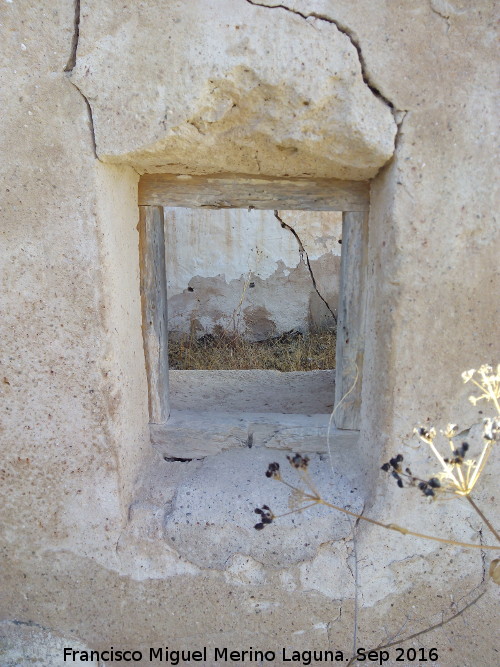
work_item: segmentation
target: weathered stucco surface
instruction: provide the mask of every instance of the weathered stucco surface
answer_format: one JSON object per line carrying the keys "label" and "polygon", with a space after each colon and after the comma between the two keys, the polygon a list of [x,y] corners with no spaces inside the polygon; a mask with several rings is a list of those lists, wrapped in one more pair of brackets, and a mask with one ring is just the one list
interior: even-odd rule
{"label": "weathered stucco surface", "polygon": [[169,335],[191,334],[198,336],[213,332],[216,325],[228,331],[237,331],[247,338],[260,340],[292,330],[306,331],[334,326],[338,302],[342,221],[342,214],[338,212],[278,211],[279,217],[295,231],[305,252],[292,232],[282,227],[272,211],[222,210],[218,211],[174,208],[166,208],[165,225]]}
{"label": "weathered stucco surface", "polygon": [[[249,2],[82,2],[75,70],[66,72],[75,26],[73,7],[64,1],[2,2],[2,195],[2,600],[0,634],[6,638],[3,664],[26,664],[34,653],[42,665],[53,665],[59,637],[92,647],[211,646],[314,649],[352,646],[356,552],[359,598],[358,643],[371,648],[398,631],[415,632],[457,611],[485,586],[486,594],[459,618],[415,640],[414,646],[438,647],[440,667],[489,666],[497,663],[498,594],[485,575],[490,554],[426,542],[359,525],[355,551],[347,532],[327,535],[305,547],[306,533],[322,523],[312,515],[295,516],[294,528],[284,523],[288,552],[280,551],[280,523],[275,525],[276,547],[265,553],[266,530],[256,552],[252,508],[274,497],[277,484],[243,466],[246,494],[234,487],[234,451],[186,463],[155,458],[147,436],[147,402],[138,282],[136,171],[153,170],[183,173],[237,172],[362,178],[373,177],[370,217],[369,293],[360,445],[356,450],[332,450],[332,498],[340,470],[369,516],[468,541],[494,540],[461,502],[428,505],[379,476],[379,465],[409,441],[415,423],[478,422],[481,407],[468,404],[459,371],[500,358],[497,194],[493,177],[496,164],[494,1],[422,0],[412,3],[289,0],[287,8],[258,7]],[[495,519],[498,497],[498,456],[481,480],[476,498]],[[238,535],[238,546],[224,562],[205,559],[220,526],[221,534]],[[198,534],[196,502],[184,514],[175,502],[196,483],[197,494],[211,493]],[[394,118],[400,123],[394,156]],[[395,113],[363,80],[393,104]],[[419,452],[405,448],[409,460]]]}
{"label": "weathered stucco surface", "polygon": [[[95,119],[97,153],[106,161],[132,164],[137,170],[200,173],[231,172],[276,175],[318,175],[361,180],[373,176],[392,154],[396,127],[388,107],[364,84],[358,55],[350,39],[333,24],[313,18],[307,21],[280,11],[271,18],[248,3],[230,1],[185,3],[180,0],[166,3],[147,2],[144,7],[123,6],[118,16],[113,3],[83,4],[78,56],[72,79],[90,101]],[[175,72],[176,86],[172,86],[168,78]]]}

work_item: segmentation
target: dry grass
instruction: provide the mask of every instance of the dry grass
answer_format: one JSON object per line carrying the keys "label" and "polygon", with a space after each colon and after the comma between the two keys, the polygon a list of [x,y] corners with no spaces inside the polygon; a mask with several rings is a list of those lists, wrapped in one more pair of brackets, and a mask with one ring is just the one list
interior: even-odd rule
{"label": "dry grass", "polygon": [[284,372],[299,371],[335,369],[335,349],[336,337],[334,331],[325,331],[303,335],[298,332],[290,332],[278,337],[256,342],[247,341],[239,334],[221,330],[216,333],[207,335],[197,339],[193,336],[187,336],[169,341],[169,368],[180,370],[229,370],[272,369]]}

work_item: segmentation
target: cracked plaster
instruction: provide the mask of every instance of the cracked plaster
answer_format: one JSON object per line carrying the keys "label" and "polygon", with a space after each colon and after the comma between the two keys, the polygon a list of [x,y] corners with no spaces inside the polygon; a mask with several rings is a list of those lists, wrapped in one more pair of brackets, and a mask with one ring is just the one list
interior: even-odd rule
{"label": "cracked plaster", "polygon": [[[334,325],[338,301],[342,226],[342,214],[337,212],[293,211],[278,211],[279,218],[297,235],[282,227],[271,211],[222,210],[218,211],[191,209],[165,208],[165,243],[166,249],[169,337],[194,333],[198,336],[213,332],[214,325],[222,325],[227,331],[237,327],[245,336],[259,339],[296,329],[306,332],[310,328]],[[213,241],[207,246],[207,233]]]}
{"label": "cracked plaster", "polygon": [[165,208],[165,245],[166,251],[169,335],[213,333],[214,325],[221,325],[227,330],[239,329],[245,336],[260,339],[296,329],[305,332],[311,328],[334,325],[338,301],[342,223],[342,214],[336,212],[278,211],[279,217],[297,236],[282,228],[272,211],[221,210],[217,211],[193,209]]}
{"label": "cracked plaster", "polygon": [[299,16],[304,20],[315,19],[334,25],[338,30],[348,37],[351,43],[357,52],[361,68],[363,80],[373,93],[387,105],[392,109],[394,109],[392,102],[385,97],[372,81],[366,65],[358,38],[354,32],[344,24],[341,24],[339,20],[323,14],[312,11],[306,13],[290,6],[278,2],[269,4],[256,2],[255,0],[245,0],[250,4],[256,7],[260,7],[270,9],[281,9]]}

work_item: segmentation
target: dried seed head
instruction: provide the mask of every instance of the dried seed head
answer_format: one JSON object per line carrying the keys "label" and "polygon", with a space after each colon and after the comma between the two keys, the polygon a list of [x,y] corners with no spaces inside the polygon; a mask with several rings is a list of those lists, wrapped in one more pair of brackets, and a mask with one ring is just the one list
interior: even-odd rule
{"label": "dried seed head", "polygon": [[436,436],[436,430],[433,428],[428,429],[425,427],[421,427],[414,429],[414,432],[424,441],[429,444],[433,444],[432,443]]}
{"label": "dried seed head", "polygon": [[486,418],[483,423],[483,439],[490,441],[500,441],[500,418]]}
{"label": "dried seed head", "polygon": [[306,470],[308,466],[309,462],[309,457],[305,456],[304,457],[297,452],[293,457],[287,456],[289,462],[293,467],[297,469]]}
{"label": "dried seed head", "polygon": [[461,375],[464,382],[465,383],[466,383],[472,378],[476,371],[475,369],[470,369],[470,370],[462,372],[462,374]]}
{"label": "dried seed head", "polygon": [[458,431],[458,426],[455,424],[450,424],[452,423],[448,424],[444,432],[444,434],[447,439],[451,439],[456,436],[456,435]]}
{"label": "dried seed head", "polygon": [[401,472],[401,467],[400,463],[403,461],[403,457],[400,453],[398,455],[390,459],[389,463],[394,470],[398,472]]}
{"label": "dried seed head", "polygon": [[431,478],[428,482],[422,481],[418,484],[418,487],[426,497],[435,497],[435,493],[434,489],[441,486],[440,481],[435,478]]}
{"label": "dried seed head", "polygon": [[269,506],[264,505],[260,508],[255,508],[254,512],[260,515],[261,519],[262,520],[258,523],[253,526],[257,530],[262,530],[265,525],[271,524],[275,517]]}
{"label": "dried seed head", "polygon": [[266,472],[266,477],[276,479],[280,479],[279,463],[275,462],[271,463],[270,463]]}

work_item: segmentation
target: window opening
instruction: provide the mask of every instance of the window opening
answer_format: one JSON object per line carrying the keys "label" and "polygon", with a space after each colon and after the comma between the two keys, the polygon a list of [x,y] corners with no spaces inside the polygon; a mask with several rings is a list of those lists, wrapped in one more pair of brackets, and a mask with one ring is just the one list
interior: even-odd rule
{"label": "window opening", "polygon": [[[288,402],[285,386],[270,388],[274,403],[264,407],[264,386],[262,378],[256,378],[252,386],[245,386],[241,377],[234,376],[230,387],[220,371],[218,380],[226,385],[222,395],[218,386],[197,381],[197,394],[187,386],[174,388],[171,397],[191,394],[191,402],[169,406],[167,332],[170,327],[167,315],[164,224],[164,206],[204,209],[247,209],[277,213],[275,224],[280,221],[289,232],[293,227],[286,221],[287,211],[343,211],[341,276],[338,303],[337,365],[335,382],[336,426],[346,436],[359,427],[365,316],[368,204],[369,184],[327,180],[279,179],[232,176],[194,177],[153,174],[143,176],[139,184],[141,277],[145,353],[148,376],[152,442],[167,455],[189,457],[186,447],[206,453],[214,453],[235,444],[252,446],[263,432],[267,443],[283,431],[287,432],[288,446],[293,447],[290,428],[302,444],[306,439],[313,451],[322,451],[321,440],[326,440],[326,422],[333,399],[317,413],[306,403],[309,397],[314,404],[314,392],[302,383],[299,391],[305,402],[283,410],[283,404]],[[243,296],[256,282],[251,271],[244,280]],[[185,295],[192,298],[198,286],[192,282],[185,289]],[[182,371],[171,370],[170,381],[175,382],[174,374]],[[204,241],[212,243],[208,230]],[[194,444],[197,430],[200,442]],[[242,311],[237,308],[235,318]]]}
{"label": "window opening", "polygon": [[245,209],[206,210],[178,208],[164,208],[167,280],[170,399],[172,409],[193,409],[202,405],[208,410],[324,414],[331,413],[334,397],[335,337],[339,283],[342,214],[334,212],[249,210]]}

